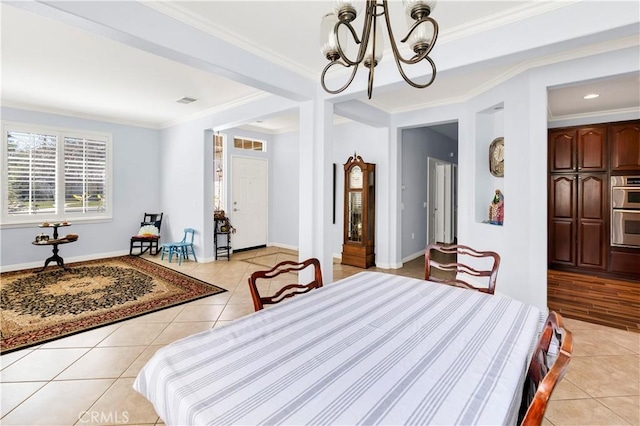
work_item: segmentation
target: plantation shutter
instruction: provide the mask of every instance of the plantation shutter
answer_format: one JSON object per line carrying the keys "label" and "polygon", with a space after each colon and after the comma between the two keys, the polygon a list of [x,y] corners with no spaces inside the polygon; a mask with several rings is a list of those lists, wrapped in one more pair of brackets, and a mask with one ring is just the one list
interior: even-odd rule
{"label": "plantation shutter", "polygon": [[9,215],[50,214],[55,211],[56,181],[56,159],[57,139],[56,135],[51,135],[17,131],[7,131],[7,206]]}
{"label": "plantation shutter", "polygon": [[106,198],[107,142],[103,140],[73,137],[64,137],[64,144],[65,212],[77,212],[104,211]]}

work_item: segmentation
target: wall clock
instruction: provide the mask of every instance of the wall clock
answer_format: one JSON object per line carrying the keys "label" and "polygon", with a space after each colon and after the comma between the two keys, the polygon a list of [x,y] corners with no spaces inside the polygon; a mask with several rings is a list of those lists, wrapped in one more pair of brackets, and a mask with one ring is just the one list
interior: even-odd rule
{"label": "wall clock", "polygon": [[504,177],[504,137],[500,137],[493,140],[489,148],[489,169],[491,174],[497,177]]}

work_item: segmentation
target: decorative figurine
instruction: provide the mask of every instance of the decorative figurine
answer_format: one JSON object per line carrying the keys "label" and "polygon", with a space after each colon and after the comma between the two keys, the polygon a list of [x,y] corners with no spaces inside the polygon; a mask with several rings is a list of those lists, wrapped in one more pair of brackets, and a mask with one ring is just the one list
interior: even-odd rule
{"label": "decorative figurine", "polygon": [[500,190],[496,188],[495,195],[489,209],[489,223],[497,225],[503,225],[504,217],[504,197]]}

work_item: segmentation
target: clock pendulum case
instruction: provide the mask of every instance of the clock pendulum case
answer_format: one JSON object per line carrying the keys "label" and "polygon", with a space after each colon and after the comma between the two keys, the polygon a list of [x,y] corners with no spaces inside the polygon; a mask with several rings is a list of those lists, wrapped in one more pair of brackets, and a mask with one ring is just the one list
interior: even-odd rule
{"label": "clock pendulum case", "polygon": [[344,217],[344,235],[342,257],[342,264],[364,268],[375,267],[375,164],[364,162],[361,157],[355,154],[344,164],[345,178]]}

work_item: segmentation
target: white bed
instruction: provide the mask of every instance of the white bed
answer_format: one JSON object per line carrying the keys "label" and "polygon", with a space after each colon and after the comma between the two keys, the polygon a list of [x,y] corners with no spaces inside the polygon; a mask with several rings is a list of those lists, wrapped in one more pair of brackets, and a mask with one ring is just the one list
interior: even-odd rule
{"label": "white bed", "polygon": [[151,401],[160,417],[169,425],[340,424],[344,425],[455,424],[515,424],[522,388],[531,349],[536,340],[540,313],[536,308],[499,295],[490,295],[421,280],[374,272],[363,272],[235,321],[227,326],[193,335],[160,349],[141,371],[134,384],[135,389]]}

